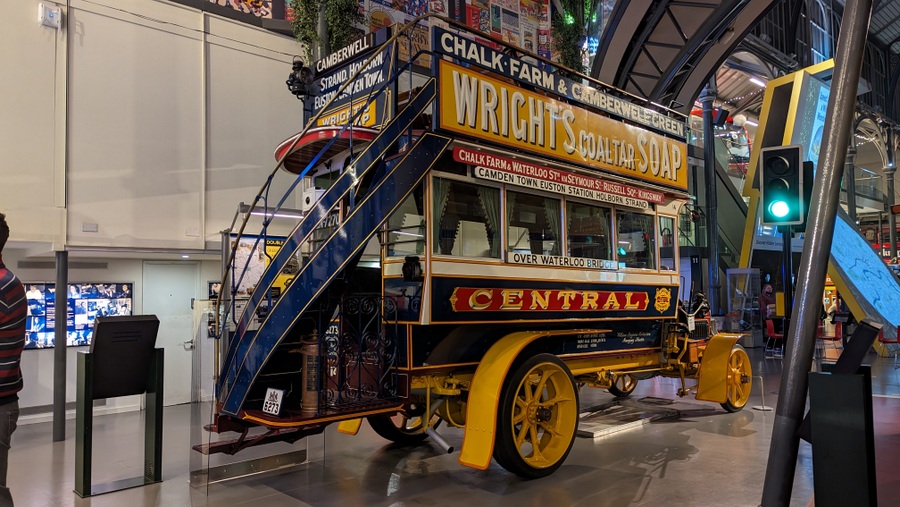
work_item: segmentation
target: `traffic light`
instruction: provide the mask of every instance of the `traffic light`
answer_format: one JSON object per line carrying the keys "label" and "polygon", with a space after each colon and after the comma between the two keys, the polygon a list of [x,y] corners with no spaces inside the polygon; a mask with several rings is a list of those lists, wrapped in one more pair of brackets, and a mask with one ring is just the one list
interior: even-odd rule
{"label": "traffic light", "polygon": [[763,148],[760,152],[760,185],[761,199],[763,206],[762,221],[763,225],[789,225],[802,224],[805,219],[803,164],[801,162],[802,147],[797,145]]}

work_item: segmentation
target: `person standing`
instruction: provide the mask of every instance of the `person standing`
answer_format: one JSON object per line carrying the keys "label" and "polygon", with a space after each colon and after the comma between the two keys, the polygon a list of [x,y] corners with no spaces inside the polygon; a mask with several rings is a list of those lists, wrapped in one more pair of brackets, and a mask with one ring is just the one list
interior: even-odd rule
{"label": "person standing", "polygon": [[770,284],[764,284],[763,290],[758,299],[759,303],[760,315],[762,325],[765,326],[765,321],[769,319],[769,305],[774,305],[776,301],[772,285]]}
{"label": "person standing", "polygon": [[26,318],[28,306],[24,287],[15,274],[8,270],[3,261],[2,253],[9,236],[9,229],[4,214],[0,212],[0,507],[13,506],[13,501],[7,482],[8,459],[12,433],[15,431],[19,414],[18,393],[24,387],[20,366],[20,360],[25,341]]}

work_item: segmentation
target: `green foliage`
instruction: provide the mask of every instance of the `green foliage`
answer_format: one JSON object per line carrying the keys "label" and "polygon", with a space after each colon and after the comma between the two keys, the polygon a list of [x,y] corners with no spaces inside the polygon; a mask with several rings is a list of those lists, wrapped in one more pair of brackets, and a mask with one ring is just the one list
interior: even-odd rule
{"label": "green foliage", "polygon": [[318,19],[320,6],[323,0],[290,0],[290,5],[296,15],[292,22],[292,30],[296,39],[304,48],[304,58],[306,62],[311,62],[314,60],[313,49],[322,46],[322,40],[319,36],[318,31]]}
{"label": "green foliage", "polygon": [[584,27],[574,23],[566,23],[563,16],[554,16],[551,27],[552,33],[551,33],[553,48],[560,52],[560,64],[579,72],[583,73],[585,69],[583,64],[582,49],[586,36]]}
{"label": "green foliage", "polygon": [[318,32],[320,10],[323,14],[328,33],[327,37],[328,47],[333,50],[346,46],[358,36],[358,30],[354,27],[364,22],[365,18],[359,9],[359,0],[290,0],[290,5],[296,14],[292,24],[293,33],[298,42],[304,46],[304,57],[307,62],[312,62],[315,58],[314,50],[321,51],[326,42]]}
{"label": "green foliage", "polygon": [[559,4],[563,8],[562,12],[555,10],[551,25],[551,37],[553,46],[560,54],[560,64],[582,73],[586,72],[583,62],[583,54],[582,49],[586,40],[588,29],[595,23],[597,10],[600,0],[560,0]]}
{"label": "green foliage", "polygon": [[364,22],[365,18],[359,8],[359,0],[328,0],[325,4],[325,17],[329,32],[329,45],[332,51],[346,46],[358,37],[358,31],[355,26]]}

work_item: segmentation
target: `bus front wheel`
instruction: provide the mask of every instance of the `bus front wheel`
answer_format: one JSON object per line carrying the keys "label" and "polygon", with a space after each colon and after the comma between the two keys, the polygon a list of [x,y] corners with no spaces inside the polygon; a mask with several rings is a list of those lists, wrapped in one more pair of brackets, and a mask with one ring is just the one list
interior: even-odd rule
{"label": "bus front wheel", "polygon": [[743,347],[739,345],[735,345],[731,352],[726,369],[726,383],[727,400],[720,405],[727,411],[732,413],[742,410],[749,400],[752,382],[752,377],[751,364],[748,355]]}
{"label": "bus front wheel", "polygon": [[537,478],[549,475],[561,466],[573,446],[578,420],[578,397],[573,378],[565,364],[552,354],[539,354],[528,359],[517,367],[507,378],[503,386],[498,407],[497,429],[494,457],[503,468],[524,478]]}

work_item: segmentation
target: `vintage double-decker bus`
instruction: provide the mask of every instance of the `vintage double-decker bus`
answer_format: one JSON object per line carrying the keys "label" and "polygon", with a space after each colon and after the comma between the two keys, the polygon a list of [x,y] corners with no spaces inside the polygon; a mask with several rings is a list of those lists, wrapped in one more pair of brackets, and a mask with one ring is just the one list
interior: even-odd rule
{"label": "vintage double-decker bus", "polygon": [[[205,452],[230,452],[259,443],[296,440],[338,422],[343,433],[356,433],[363,418],[386,440],[408,443],[429,439],[450,452],[453,448],[440,434],[439,424],[465,429],[458,462],[481,470],[493,459],[506,469],[526,478],[546,476],[561,466],[573,444],[579,417],[579,389],[592,386],[626,397],[640,380],[663,374],[682,380],[677,393],[719,403],[728,411],[739,411],[748,401],[752,378],[749,360],[736,335],[711,335],[702,295],[680,302],[677,221],[688,201],[685,119],[496,40],[481,39],[450,20],[430,16],[430,50],[404,44],[414,23],[392,34],[374,33],[315,65],[313,81],[299,68],[288,85],[305,100],[310,118],[305,129],[277,147],[278,166],[296,175],[298,185],[291,196],[309,200],[309,208],[262,273],[239,313],[227,294],[222,297],[223,318],[214,432],[240,432],[239,438],[199,448]],[[225,288],[250,275],[232,253]],[[247,430],[258,425],[269,430],[251,437]]]}

